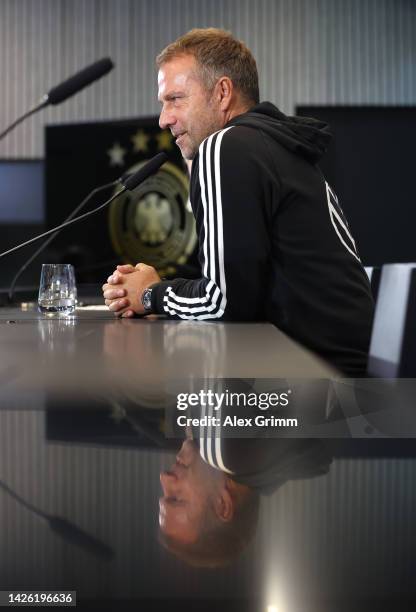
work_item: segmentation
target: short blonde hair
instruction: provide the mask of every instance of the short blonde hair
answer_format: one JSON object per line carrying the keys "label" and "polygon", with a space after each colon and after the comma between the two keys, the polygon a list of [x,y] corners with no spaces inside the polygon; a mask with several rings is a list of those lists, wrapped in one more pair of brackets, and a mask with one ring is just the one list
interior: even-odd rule
{"label": "short blonde hair", "polygon": [[212,90],[217,80],[222,76],[226,76],[230,78],[236,88],[248,102],[256,104],[259,102],[259,91],[258,74],[256,62],[251,52],[245,44],[232,36],[230,32],[215,28],[208,28],[204,29],[193,29],[170,44],[157,56],[156,63],[159,69],[164,63],[183,55],[191,55],[195,57],[201,78],[207,90]]}

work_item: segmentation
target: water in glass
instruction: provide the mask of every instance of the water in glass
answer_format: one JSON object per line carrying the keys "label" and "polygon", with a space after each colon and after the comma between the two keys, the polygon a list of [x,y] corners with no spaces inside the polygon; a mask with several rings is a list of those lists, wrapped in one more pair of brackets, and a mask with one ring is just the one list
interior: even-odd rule
{"label": "water in glass", "polygon": [[76,300],[77,296],[74,269],[72,265],[68,264],[43,264],[42,268],[38,302],[39,311],[45,314],[61,316],[67,316],[74,312],[76,305]]}

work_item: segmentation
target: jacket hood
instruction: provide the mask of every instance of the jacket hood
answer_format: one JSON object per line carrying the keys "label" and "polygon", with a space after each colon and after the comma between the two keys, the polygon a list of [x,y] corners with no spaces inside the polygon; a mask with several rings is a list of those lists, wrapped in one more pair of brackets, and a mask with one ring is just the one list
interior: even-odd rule
{"label": "jacket hood", "polygon": [[288,150],[304,158],[313,164],[317,163],[326,151],[332,137],[327,123],[312,118],[287,116],[270,102],[263,102],[247,112],[232,119],[227,125],[242,125],[261,130],[278,142]]}
{"label": "jacket hood", "polygon": [[[250,461],[250,468],[245,472],[232,477],[238,482],[255,489],[262,494],[270,494],[279,488],[288,481],[308,479],[329,473],[333,457],[327,444],[319,439],[267,438],[258,438],[254,440],[238,439],[241,444],[241,450],[245,452]],[[253,463],[257,464],[253,470]]]}

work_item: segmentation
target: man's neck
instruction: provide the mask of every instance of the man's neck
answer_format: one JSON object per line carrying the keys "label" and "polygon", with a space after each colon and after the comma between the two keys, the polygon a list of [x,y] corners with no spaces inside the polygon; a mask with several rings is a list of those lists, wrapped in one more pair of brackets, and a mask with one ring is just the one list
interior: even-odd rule
{"label": "man's neck", "polygon": [[225,124],[229,123],[232,119],[249,111],[253,106],[254,105],[245,104],[241,104],[234,107],[227,112],[225,116]]}

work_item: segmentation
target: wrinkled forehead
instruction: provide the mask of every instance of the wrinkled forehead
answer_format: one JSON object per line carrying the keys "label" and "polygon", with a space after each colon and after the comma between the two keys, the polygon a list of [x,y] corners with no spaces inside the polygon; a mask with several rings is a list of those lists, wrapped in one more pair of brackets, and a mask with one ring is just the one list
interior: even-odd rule
{"label": "wrinkled forehead", "polygon": [[158,74],[158,91],[159,97],[166,95],[170,92],[179,89],[184,89],[186,86],[190,76],[183,72],[164,71],[162,66]]}
{"label": "wrinkled forehead", "polygon": [[172,59],[164,63],[159,67],[158,76],[158,82],[159,96],[169,94],[171,90],[183,89],[198,81],[198,74],[196,61],[192,55],[184,55]]}

